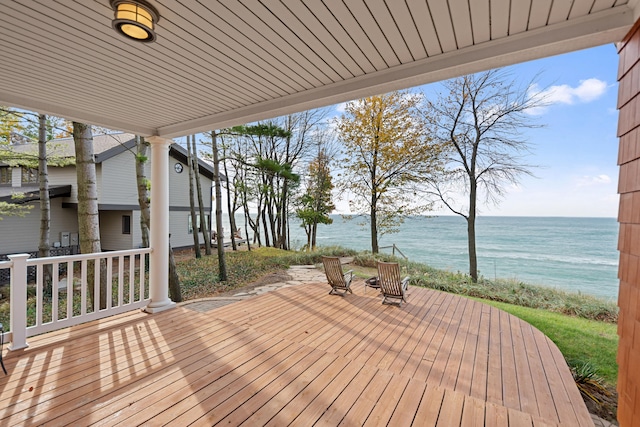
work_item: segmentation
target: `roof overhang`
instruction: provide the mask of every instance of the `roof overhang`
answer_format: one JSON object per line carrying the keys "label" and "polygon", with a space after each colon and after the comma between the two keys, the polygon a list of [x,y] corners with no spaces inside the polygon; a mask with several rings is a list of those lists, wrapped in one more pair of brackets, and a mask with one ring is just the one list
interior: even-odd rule
{"label": "roof overhang", "polygon": [[181,0],[151,1],[161,15],[155,44],[140,44],[117,35],[111,28],[112,11],[107,0],[87,2],[71,1],[0,0],[0,104],[8,105],[143,135],[156,135],[169,138],[259,120],[493,68],[622,40],[638,17],[638,0],[597,1],[461,0],[435,0],[398,2],[369,0],[310,2],[287,0],[276,2],[249,2]]}
{"label": "roof overhang", "polygon": [[[0,187],[0,202],[4,202],[16,204],[22,204],[34,201],[40,200],[39,188],[31,186],[29,187]],[[52,199],[62,197],[70,197],[71,193],[71,185],[60,185],[58,186],[53,186],[49,187],[49,198]],[[13,199],[12,195],[17,193],[22,196],[18,199]]]}

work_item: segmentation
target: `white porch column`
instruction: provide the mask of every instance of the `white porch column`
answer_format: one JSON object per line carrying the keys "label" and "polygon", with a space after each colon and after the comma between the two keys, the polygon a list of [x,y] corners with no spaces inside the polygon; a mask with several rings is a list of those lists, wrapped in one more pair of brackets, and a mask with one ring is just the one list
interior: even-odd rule
{"label": "white porch column", "polygon": [[150,263],[149,282],[151,303],[145,308],[146,312],[154,313],[175,307],[175,303],[169,299],[168,274],[169,242],[169,146],[173,141],[154,136],[145,139],[150,143],[151,151],[150,232],[150,245],[152,249],[150,256]]}

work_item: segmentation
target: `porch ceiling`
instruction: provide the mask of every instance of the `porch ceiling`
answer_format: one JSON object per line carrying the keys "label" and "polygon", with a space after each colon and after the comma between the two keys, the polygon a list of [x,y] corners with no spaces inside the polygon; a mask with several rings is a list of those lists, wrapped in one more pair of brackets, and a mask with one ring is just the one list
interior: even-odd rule
{"label": "porch ceiling", "polygon": [[171,137],[257,120],[496,67],[621,40],[638,16],[638,0],[328,0],[322,1],[276,0],[270,1],[248,0],[149,0],[161,13],[155,44],[132,43],[111,30],[112,11],[108,0],[0,0],[0,104],[23,108],[144,135]]}

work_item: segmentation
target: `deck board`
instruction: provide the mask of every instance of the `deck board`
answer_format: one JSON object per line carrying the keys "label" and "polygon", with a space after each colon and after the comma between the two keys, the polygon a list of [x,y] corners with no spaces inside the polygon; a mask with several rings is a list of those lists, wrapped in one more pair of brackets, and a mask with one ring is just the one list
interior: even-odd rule
{"label": "deck board", "polygon": [[405,425],[428,426],[457,424],[468,425],[591,425],[591,421],[560,352],[551,341],[529,325],[497,309],[457,296],[411,286],[408,302],[401,307],[382,305],[379,295],[355,283],[353,295],[329,296],[327,284],[308,284],[286,288],[204,312],[194,311],[185,306],[153,315],[134,312],[31,338],[29,349],[4,354],[9,375],[0,378],[0,425],[44,424],[49,425],[266,425]]}

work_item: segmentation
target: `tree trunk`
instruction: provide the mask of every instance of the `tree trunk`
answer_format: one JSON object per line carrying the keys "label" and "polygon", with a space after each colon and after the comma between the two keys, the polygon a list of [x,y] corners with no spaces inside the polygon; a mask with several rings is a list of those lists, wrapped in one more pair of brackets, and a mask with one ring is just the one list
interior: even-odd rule
{"label": "tree trunk", "polygon": [[[78,194],[78,220],[80,249],[83,254],[97,253],[101,252],[98,202],[97,182],[93,148],[93,139],[90,125],[73,122],[73,134],[75,147]],[[106,263],[100,262],[100,309],[106,308],[107,292],[109,285],[106,281]],[[95,265],[91,261],[87,276],[90,298],[95,302],[94,287],[93,282]]]}
{"label": "tree trunk", "polygon": [[169,295],[170,299],[175,302],[181,302],[182,300],[179,278],[176,267],[174,255],[172,249],[170,242],[171,234],[169,234],[169,275],[168,279]]}
{"label": "tree trunk", "polygon": [[205,245],[205,255],[211,255],[211,234],[209,230],[209,225],[207,224],[204,207],[200,177],[195,135],[192,135],[192,151],[193,155],[192,158],[194,170],[200,218],[200,225]]}
{"label": "tree trunk", "polygon": [[[47,139],[46,116],[40,113],[39,118],[38,162],[39,178],[40,208],[40,233],[38,251],[38,257],[41,258],[50,256],[50,205],[46,145]],[[51,265],[46,265],[43,270],[44,278],[44,290],[45,295],[51,295],[52,289],[51,285],[52,275],[52,270]]]}
{"label": "tree trunk", "polygon": [[[229,222],[230,228],[232,232],[231,235],[232,248],[235,252],[237,250],[237,246],[235,238],[235,230],[238,229],[236,224],[235,217],[235,211],[232,207],[231,194],[228,170],[227,171],[226,150],[223,143],[223,166],[225,174],[227,181],[226,189],[227,199],[227,205],[229,216]],[[247,236],[247,242],[248,240],[248,234]]]}
{"label": "tree trunk", "polygon": [[211,134],[214,174],[215,200],[215,212],[217,236],[217,249],[219,268],[219,277],[220,281],[227,281],[227,274],[226,261],[223,243],[224,241],[222,219],[222,209],[221,192],[219,166],[218,149],[217,145],[216,132],[212,130]]}
{"label": "tree trunk", "polygon": [[251,243],[249,237],[249,226],[247,216],[245,212],[244,222],[245,234],[246,238],[247,250],[250,251],[251,251]]}
{"label": "tree trunk", "polygon": [[285,179],[282,189],[281,212],[281,216],[282,226],[280,240],[280,248],[288,251],[288,242],[287,235],[288,237],[287,229],[288,231],[287,224],[288,188],[288,180]]}
{"label": "tree trunk", "polygon": [[269,231],[268,229],[266,208],[267,204],[265,202],[265,207],[263,208],[262,217],[262,221],[264,232],[264,236],[265,246],[267,247],[271,246],[270,244]]}
{"label": "tree trunk", "polygon": [[370,212],[370,225],[371,237],[372,253],[376,255],[379,251],[377,235],[377,223],[376,202],[376,198],[372,195],[371,207]]}
{"label": "tree trunk", "polygon": [[476,236],[475,231],[476,209],[477,187],[477,183],[473,180],[471,180],[469,200],[470,202],[469,213],[467,219],[468,245],[469,259],[469,273],[473,282],[477,282],[478,278],[477,258],[476,249]]}
{"label": "tree trunk", "polygon": [[188,169],[189,187],[189,194],[192,235],[193,236],[195,257],[197,258],[201,258],[201,254],[199,242],[198,231],[198,223],[195,208],[194,192],[195,192],[194,186],[193,165],[192,155],[191,150],[191,146],[189,142],[189,136],[187,136]]}
{"label": "tree trunk", "polygon": [[312,225],[311,232],[311,250],[315,252],[316,246],[317,226],[319,224],[315,221],[314,221]]}
{"label": "tree trunk", "polygon": [[136,176],[138,199],[138,203],[140,207],[140,223],[142,243],[142,247],[149,248],[149,243],[150,208],[147,181],[144,168],[146,162],[148,158],[148,144],[141,136],[136,136]]}

